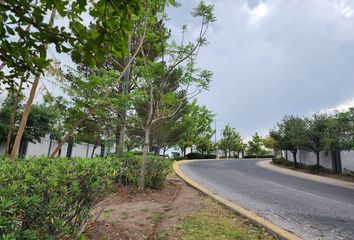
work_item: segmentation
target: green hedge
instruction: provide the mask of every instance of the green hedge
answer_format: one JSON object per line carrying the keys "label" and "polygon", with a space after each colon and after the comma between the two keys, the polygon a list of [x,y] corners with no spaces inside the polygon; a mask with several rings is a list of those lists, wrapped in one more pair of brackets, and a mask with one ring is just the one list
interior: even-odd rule
{"label": "green hedge", "polygon": [[88,216],[90,209],[104,197],[111,188],[115,176],[119,167],[119,162],[111,159],[101,159],[97,158],[91,159],[86,158],[80,159],[68,159],[60,158],[52,160],[45,158],[28,158],[25,160],[18,160],[14,162],[7,160],[0,161],[0,239],[72,239]]}
{"label": "green hedge", "polygon": [[[0,160],[0,239],[73,239],[82,225],[87,220],[91,208],[105,197],[112,188],[113,184],[117,180],[130,185],[138,185],[142,156],[129,153],[120,159],[112,156],[104,159],[100,158],[78,158],[70,159],[60,158],[56,159],[40,158],[29,158],[13,162],[9,160]],[[172,160],[150,155],[147,162],[146,175],[146,188],[162,188],[168,174],[172,171]]]}
{"label": "green hedge", "polygon": [[216,155],[212,154],[208,154],[196,153],[188,153],[190,154],[186,154],[186,159],[190,160],[195,159],[216,159]]}

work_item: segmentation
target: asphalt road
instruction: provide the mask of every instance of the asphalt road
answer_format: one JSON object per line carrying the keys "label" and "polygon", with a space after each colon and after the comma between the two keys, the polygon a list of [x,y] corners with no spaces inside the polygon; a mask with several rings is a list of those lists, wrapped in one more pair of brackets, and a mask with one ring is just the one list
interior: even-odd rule
{"label": "asphalt road", "polygon": [[257,160],[222,160],[216,161],[195,162],[182,165],[182,171],[191,178],[210,190],[239,205],[259,215],[305,239],[313,240],[318,239],[329,239],[333,240],[348,239],[354,239],[354,190],[347,188],[335,186],[287,175],[256,166]]}

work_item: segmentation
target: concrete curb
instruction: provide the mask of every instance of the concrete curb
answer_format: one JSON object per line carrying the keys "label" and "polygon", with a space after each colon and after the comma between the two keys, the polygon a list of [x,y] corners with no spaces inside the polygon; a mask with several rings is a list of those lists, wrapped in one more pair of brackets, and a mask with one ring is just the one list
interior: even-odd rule
{"label": "concrete curb", "polygon": [[187,183],[193,187],[199,190],[227,207],[241,215],[262,226],[268,230],[268,231],[277,236],[281,239],[288,240],[303,240],[303,239],[288,231],[274,224],[262,217],[252,212],[247,210],[236,204],[210,191],[189,177],[181,170],[180,166],[183,164],[187,164],[192,162],[205,161],[210,161],[208,160],[186,160],[184,161],[178,161],[173,164],[173,168],[177,175],[183,179]]}
{"label": "concrete curb", "polygon": [[328,177],[311,174],[297,171],[285,168],[280,167],[272,164],[270,164],[271,160],[267,160],[257,163],[257,166],[273,171],[289,175],[296,177],[314,181],[318,182],[332,185],[347,188],[354,190],[354,183]]}

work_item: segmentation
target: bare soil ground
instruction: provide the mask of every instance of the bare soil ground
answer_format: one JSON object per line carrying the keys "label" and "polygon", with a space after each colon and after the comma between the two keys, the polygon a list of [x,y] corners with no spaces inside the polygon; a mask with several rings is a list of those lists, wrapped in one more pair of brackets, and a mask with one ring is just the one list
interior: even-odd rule
{"label": "bare soil ground", "polygon": [[[275,239],[262,228],[254,225],[249,221],[227,210],[204,195],[197,190],[185,184],[181,179],[176,176],[168,177],[168,179],[162,190],[154,191],[149,190],[144,193],[138,193],[136,188],[132,187],[121,187],[109,196],[92,212],[94,216],[93,221],[88,224],[84,235],[89,239],[98,240],[141,240],[146,239],[150,240],[163,239],[177,240],[180,239],[196,239],[193,235],[196,229],[200,230],[205,224],[217,225],[215,217],[224,216],[218,221],[231,221],[232,226],[228,223],[229,231],[235,231],[232,229],[241,229],[242,234],[253,235],[249,238],[235,238],[238,239]],[[205,240],[210,239],[236,239],[233,237],[224,238],[226,235],[221,234],[219,238],[219,229],[216,236],[203,238]],[[193,221],[188,224],[189,218],[203,221],[201,222]]]}
{"label": "bare soil ground", "polygon": [[202,208],[204,202],[203,200],[204,196],[196,190],[186,185],[182,180],[175,176],[168,178],[166,183],[162,189],[157,191],[148,190],[144,193],[139,193],[135,187],[120,187],[117,191],[113,193],[93,211],[94,221],[88,224],[86,235],[89,239],[124,239],[130,240],[155,239],[161,229],[167,229],[178,223],[178,221],[189,213]]}

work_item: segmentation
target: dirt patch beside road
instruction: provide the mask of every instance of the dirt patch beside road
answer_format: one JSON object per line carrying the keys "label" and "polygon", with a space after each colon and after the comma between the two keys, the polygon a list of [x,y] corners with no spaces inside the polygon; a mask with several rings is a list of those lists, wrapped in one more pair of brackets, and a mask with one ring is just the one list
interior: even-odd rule
{"label": "dirt patch beside road", "polygon": [[169,228],[178,223],[178,221],[189,213],[203,208],[204,204],[203,195],[196,190],[188,186],[180,179],[174,176],[169,178],[163,188],[158,191],[153,191],[149,190],[144,193],[138,193],[137,189],[133,187],[122,187],[102,202],[100,207],[94,210],[93,215],[96,220],[88,224],[88,229],[85,235],[90,239],[129,239],[133,240],[150,239],[155,239],[159,232]]}
{"label": "dirt patch beside road", "polygon": [[243,239],[276,239],[262,228],[254,225],[250,221],[235,214],[209,198],[197,190],[189,186],[177,176],[173,176],[168,178],[167,182],[161,190],[155,191],[148,190],[144,193],[138,193],[136,188],[132,187],[120,187],[103,201],[93,212],[94,220],[87,225],[85,235],[88,239],[99,240],[103,239],[108,240],[140,240],[144,239],[153,240],[162,240],[197,239],[196,234],[204,240],[225,239]]}

